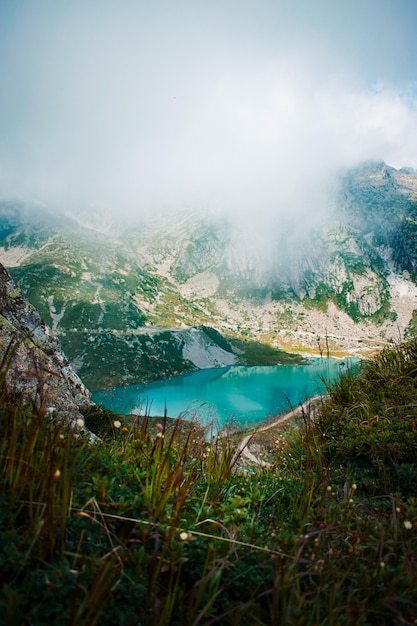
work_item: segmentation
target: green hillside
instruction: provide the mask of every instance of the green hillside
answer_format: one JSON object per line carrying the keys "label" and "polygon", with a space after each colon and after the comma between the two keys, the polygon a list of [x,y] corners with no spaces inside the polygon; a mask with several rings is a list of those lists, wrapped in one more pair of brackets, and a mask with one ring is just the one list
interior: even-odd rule
{"label": "green hillside", "polygon": [[311,412],[292,423],[284,438],[278,429],[265,446],[271,466],[249,465],[236,451],[245,433],[206,442],[197,423],[140,418],[135,424],[95,407],[85,415],[86,424],[103,438],[93,445],[59,420],[46,420],[42,409],[26,411],[1,394],[0,483],[1,487],[0,562],[0,612],[4,625],[163,625],[344,624],[414,624],[417,619],[417,406],[417,340],[385,351],[333,385],[314,416]]}

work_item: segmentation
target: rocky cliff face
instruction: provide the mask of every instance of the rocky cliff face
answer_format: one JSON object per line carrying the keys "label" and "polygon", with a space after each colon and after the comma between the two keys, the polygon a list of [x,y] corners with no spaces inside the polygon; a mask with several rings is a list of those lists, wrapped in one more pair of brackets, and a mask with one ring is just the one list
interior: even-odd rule
{"label": "rocky cliff face", "polygon": [[55,413],[61,418],[67,418],[74,421],[82,417],[81,410],[90,404],[91,395],[70,365],[61,348],[59,341],[49,330],[38,313],[23,295],[4,267],[0,263],[0,358],[7,393],[16,396],[25,404],[35,405],[42,408],[51,415]]}

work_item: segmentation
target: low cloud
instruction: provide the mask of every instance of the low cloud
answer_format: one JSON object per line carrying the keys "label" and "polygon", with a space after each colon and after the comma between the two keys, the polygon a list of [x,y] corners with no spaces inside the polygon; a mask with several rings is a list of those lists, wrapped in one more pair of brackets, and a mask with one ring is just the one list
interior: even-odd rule
{"label": "low cloud", "polygon": [[[0,106],[2,142],[0,149],[0,189],[3,195],[27,197],[66,208],[96,206],[137,215],[154,209],[199,208],[207,212],[220,211],[247,220],[321,217],[331,203],[328,192],[339,170],[367,160],[384,160],[391,165],[417,167],[417,121],[416,94],[403,67],[401,83],[394,81],[392,54],[377,36],[373,65],[364,54],[371,51],[372,33],[359,28],[351,34],[352,50],[348,46],[349,37],[341,30],[340,43],[332,32],[341,16],[330,14],[332,3],[322,1],[317,4],[319,16],[330,18],[328,29],[318,19],[309,29],[308,10],[303,22],[281,2],[281,13],[275,14],[275,3],[261,2],[258,13],[250,2],[224,10],[224,3],[211,3],[211,9],[196,9],[196,3],[179,3],[178,13],[161,1],[159,14],[137,3],[121,2],[118,10],[98,2],[73,4],[65,9],[47,2],[26,2],[26,9],[9,16],[1,64],[4,92]],[[389,2],[384,2],[374,22],[386,37],[389,31],[404,55],[405,24],[387,21]],[[346,20],[354,25],[354,14],[346,14]]]}

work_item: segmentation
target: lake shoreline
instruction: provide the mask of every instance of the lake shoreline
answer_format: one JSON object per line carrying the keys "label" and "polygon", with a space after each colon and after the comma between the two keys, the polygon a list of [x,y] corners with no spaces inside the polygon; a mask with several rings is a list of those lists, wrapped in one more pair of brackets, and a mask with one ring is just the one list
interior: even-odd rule
{"label": "lake shoreline", "polygon": [[245,435],[241,441],[236,451],[236,459],[239,457],[244,457],[252,463],[267,468],[272,466],[272,464],[260,458],[251,452],[249,448],[250,443],[256,435],[273,429],[282,428],[283,425],[297,417],[305,414],[311,420],[317,409],[318,402],[327,397],[324,393],[323,395],[317,395],[307,399],[298,406],[287,412],[277,417],[277,415],[272,421],[260,426],[252,433]]}

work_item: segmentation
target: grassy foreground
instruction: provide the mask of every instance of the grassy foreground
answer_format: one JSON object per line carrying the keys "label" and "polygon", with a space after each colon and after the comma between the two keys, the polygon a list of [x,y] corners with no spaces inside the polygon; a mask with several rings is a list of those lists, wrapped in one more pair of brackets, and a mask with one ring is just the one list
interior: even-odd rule
{"label": "grassy foreground", "polygon": [[161,625],[368,624],[417,624],[417,340],[385,351],[354,373],[349,372],[329,389],[329,397],[314,416],[304,415],[303,427],[292,431],[271,469],[245,471],[228,438],[207,443],[200,435],[198,424],[156,424],[145,418],[132,426],[99,409],[85,416],[87,426],[100,432],[101,440],[90,444],[80,431],[49,417],[42,409],[26,411],[2,394],[0,402],[1,431],[0,448],[0,621],[7,625]]}

